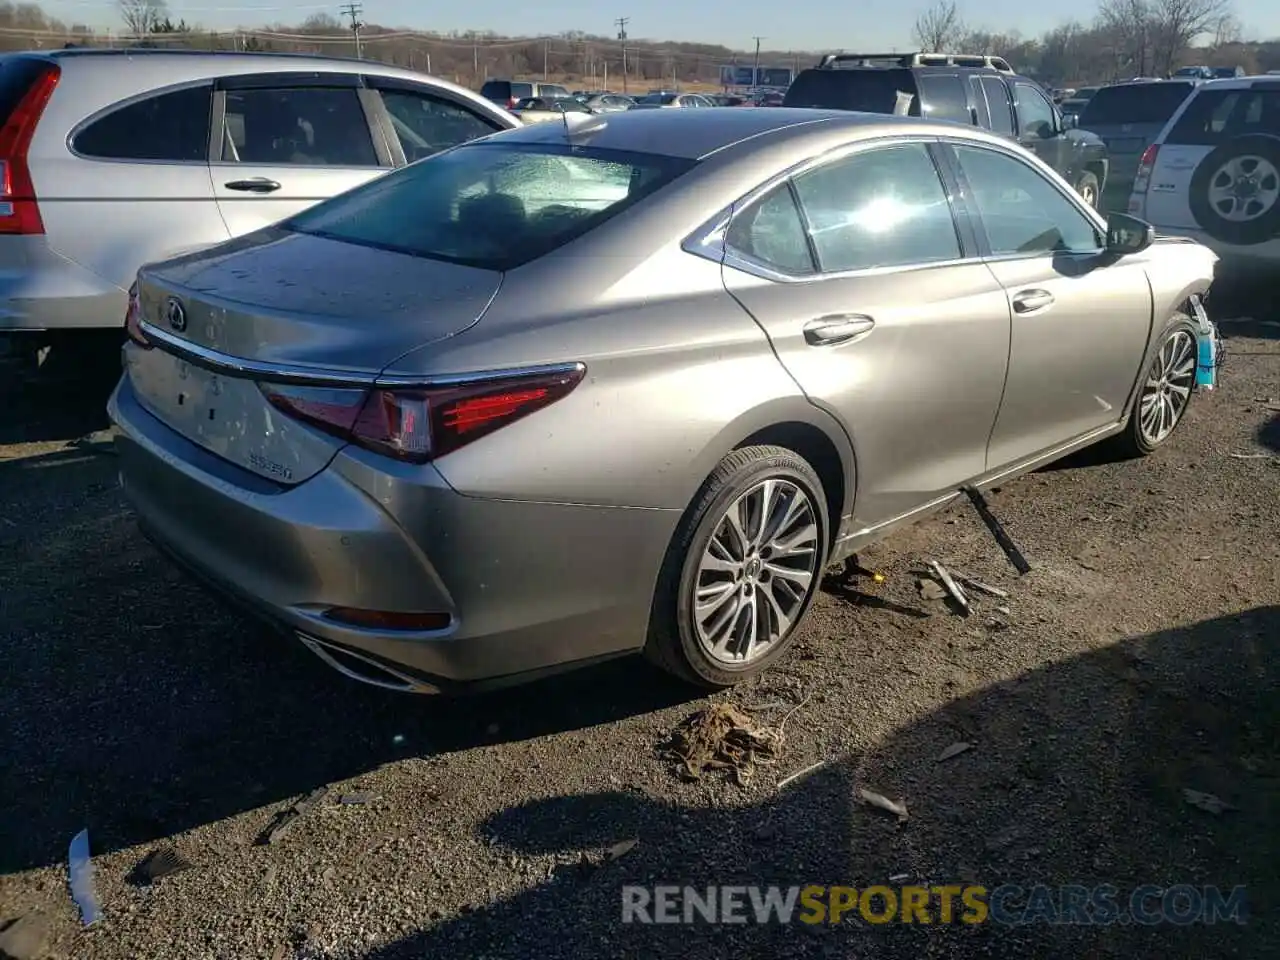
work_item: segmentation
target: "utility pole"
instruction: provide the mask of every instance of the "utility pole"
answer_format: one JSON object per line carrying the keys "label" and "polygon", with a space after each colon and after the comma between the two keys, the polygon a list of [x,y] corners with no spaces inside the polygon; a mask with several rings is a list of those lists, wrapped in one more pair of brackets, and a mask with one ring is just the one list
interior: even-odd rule
{"label": "utility pole", "polygon": [[548,69],[548,51],[549,45],[548,41],[544,40],[543,74],[542,78],[544,82],[547,82],[549,78]]}
{"label": "utility pole", "polygon": [[760,78],[759,74],[760,66],[760,53],[761,41],[766,38],[759,36],[754,36],[755,45],[755,51],[753,75],[753,86],[757,87],[760,86]]}
{"label": "utility pole", "polygon": [[627,84],[628,69],[627,68],[627,41],[628,37],[626,27],[630,19],[629,17],[619,17],[615,22],[618,28],[618,39],[621,45],[622,64],[623,92],[625,95],[628,89]]}
{"label": "utility pole", "polygon": [[360,32],[364,25],[359,18],[363,11],[363,4],[352,0],[340,6],[340,12],[350,18],[350,28],[353,34],[356,58],[362,59],[362,49]]}

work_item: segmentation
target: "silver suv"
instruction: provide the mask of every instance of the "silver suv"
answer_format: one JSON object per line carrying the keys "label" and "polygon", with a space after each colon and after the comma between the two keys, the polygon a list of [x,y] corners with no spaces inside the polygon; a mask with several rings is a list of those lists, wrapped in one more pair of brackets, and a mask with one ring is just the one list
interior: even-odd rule
{"label": "silver suv", "polygon": [[139,267],[250,233],[388,171],[467,140],[520,125],[509,113],[464,88],[406,70],[365,61],[306,56],[159,50],[68,50],[0,55],[0,353],[31,366],[52,352],[78,360],[104,356],[102,336],[121,337],[128,289]]}

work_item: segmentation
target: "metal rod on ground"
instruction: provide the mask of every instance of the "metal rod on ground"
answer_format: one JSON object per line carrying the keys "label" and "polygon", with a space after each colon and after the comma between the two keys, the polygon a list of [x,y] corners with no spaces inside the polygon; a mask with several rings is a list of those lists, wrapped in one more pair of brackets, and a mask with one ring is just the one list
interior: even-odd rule
{"label": "metal rod on ground", "polygon": [[992,513],[981,492],[974,487],[968,486],[962,488],[1010,562],[1021,575],[1029,574],[1031,567],[1015,543]]}

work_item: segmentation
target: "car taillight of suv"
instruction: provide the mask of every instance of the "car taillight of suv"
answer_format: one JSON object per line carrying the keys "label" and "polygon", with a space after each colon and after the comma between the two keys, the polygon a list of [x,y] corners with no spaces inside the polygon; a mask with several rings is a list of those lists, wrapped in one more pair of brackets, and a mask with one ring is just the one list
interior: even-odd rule
{"label": "car taillight of suv", "polygon": [[27,155],[38,122],[58,82],[61,70],[51,63],[42,67],[0,127],[0,234],[36,235],[44,232],[28,164]]}

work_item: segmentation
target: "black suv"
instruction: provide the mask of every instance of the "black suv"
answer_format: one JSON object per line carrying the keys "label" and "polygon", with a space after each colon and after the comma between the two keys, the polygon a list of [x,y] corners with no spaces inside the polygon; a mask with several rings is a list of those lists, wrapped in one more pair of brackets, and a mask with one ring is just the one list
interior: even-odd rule
{"label": "black suv", "polygon": [[814,67],[801,72],[788,89],[782,106],[849,110],[888,114],[899,113],[978,126],[1009,138],[1031,150],[1063,176],[1092,207],[1098,207],[1106,182],[1109,162],[1106,144],[1091,132],[1069,128],[1045,91],[1033,80],[1020,76],[999,56],[916,54],[828,54]]}

